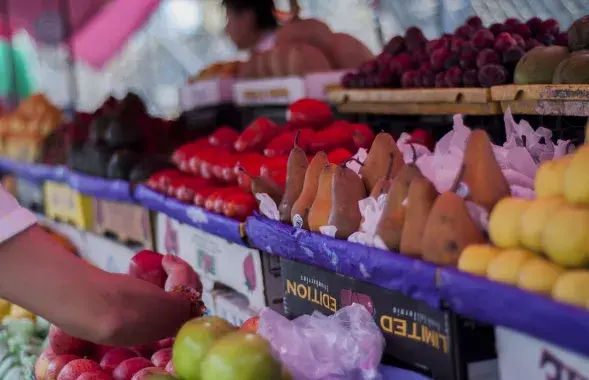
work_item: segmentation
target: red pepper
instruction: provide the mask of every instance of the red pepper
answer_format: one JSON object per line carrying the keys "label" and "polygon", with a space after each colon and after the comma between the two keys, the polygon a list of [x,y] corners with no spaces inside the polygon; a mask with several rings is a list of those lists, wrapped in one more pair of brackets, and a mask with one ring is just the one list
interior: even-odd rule
{"label": "red pepper", "polygon": [[267,157],[274,157],[284,155],[288,155],[295,145],[295,139],[298,133],[297,147],[298,146],[305,151],[307,151],[309,145],[315,136],[316,134],[313,130],[307,129],[303,129],[301,130],[297,130],[284,133],[276,137],[268,144],[264,150],[264,155]]}
{"label": "red pepper", "polygon": [[182,202],[191,203],[193,202],[197,191],[204,187],[209,187],[214,183],[209,180],[204,178],[194,177],[184,177],[180,183],[180,185],[176,187],[175,193],[175,197]]}
{"label": "red pepper", "polygon": [[294,102],[288,107],[287,114],[287,120],[291,123],[304,125],[303,124],[311,125],[317,129],[323,128],[331,123],[333,119],[333,114],[329,105],[321,100],[306,98]]}
{"label": "red pepper", "polygon": [[238,194],[234,194],[228,197],[225,202],[223,206],[223,214],[228,217],[235,219],[241,222],[245,221],[248,216],[251,216],[258,207],[257,201],[254,195],[246,193],[242,193]]}
{"label": "red pepper", "polygon": [[252,122],[241,134],[234,145],[235,150],[242,153],[251,152],[261,152],[268,143],[283,130],[280,127],[270,120],[264,117],[260,117]]}
{"label": "red pepper", "polygon": [[347,149],[341,148],[339,148],[332,151],[328,154],[328,161],[331,163],[339,165],[340,164],[348,159],[353,156]]}
{"label": "red pepper", "polygon": [[215,192],[218,191],[219,187],[215,186],[211,186],[209,187],[204,187],[196,191],[195,194],[193,202],[196,206],[203,207],[205,206],[206,199]]}
{"label": "red pepper", "polygon": [[370,127],[364,124],[352,124],[351,128],[352,127],[354,131],[353,138],[356,150],[356,151],[361,148],[369,149],[375,137],[374,133]]}
{"label": "red pepper", "polygon": [[208,141],[211,146],[221,147],[227,149],[232,149],[235,143],[239,136],[239,132],[232,128],[228,126],[222,126],[218,128],[209,136]]}

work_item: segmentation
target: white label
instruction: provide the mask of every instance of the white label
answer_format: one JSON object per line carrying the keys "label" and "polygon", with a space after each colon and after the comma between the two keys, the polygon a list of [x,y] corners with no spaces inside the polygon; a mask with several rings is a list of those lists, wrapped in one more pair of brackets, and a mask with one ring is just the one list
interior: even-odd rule
{"label": "white label", "polygon": [[302,78],[296,77],[287,77],[285,78],[273,78],[269,79],[240,81],[236,82],[233,92],[235,102],[239,105],[287,105],[306,96],[305,82]]}
{"label": "white label", "polygon": [[303,218],[298,214],[297,214],[292,217],[292,225],[296,228],[302,228],[304,223]]}
{"label": "white label", "polygon": [[203,107],[217,105],[224,102],[228,102],[232,100],[232,93],[231,88],[234,82],[232,79],[212,79],[210,80],[199,81],[183,86],[179,92],[180,104],[183,111],[187,111],[199,107]]}
{"label": "white label", "polygon": [[585,357],[549,343],[509,329],[496,327],[496,343],[499,361],[500,380],[521,380],[525,379],[536,380],[589,380],[589,358]]}
{"label": "white label", "polygon": [[460,182],[456,190],[456,194],[462,198],[466,198],[469,194],[469,188],[467,184],[463,182]]}
{"label": "white label", "polygon": [[178,236],[179,232],[180,224],[177,220],[173,219],[162,213],[158,213],[156,219],[156,251],[163,254],[168,254],[168,253],[176,255],[179,253],[179,244],[180,244]]}
{"label": "white label", "polygon": [[494,360],[489,360],[469,363],[467,368],[468,372],[468,380],[499,380],[498,364],[498,360],[492,359]]}

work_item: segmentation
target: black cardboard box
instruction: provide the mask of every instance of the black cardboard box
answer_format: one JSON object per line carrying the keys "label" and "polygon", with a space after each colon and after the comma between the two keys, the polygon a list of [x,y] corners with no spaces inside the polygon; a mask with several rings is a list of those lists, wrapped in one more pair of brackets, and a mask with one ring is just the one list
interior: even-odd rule
{"label": "black cardboard box", "polygon": [[355,302],[363,305],[372,313],[386,340],[385,356],[384,361],[393,364],[401,363],[412,369],[417,370],[438,380],[484,380],[496,378],[497,367],[493,328],[489,326],[482,326],[472,321],[466,320],[449,311],[436,310],[425,303],[408,297],[401,293],[381,288],[368,283],[333,273],[313,266],[283,259],[281,263],[283,280],[285,313],[288,317],[293,318],[318,311],[327,315],[332,314],[341,308]]}

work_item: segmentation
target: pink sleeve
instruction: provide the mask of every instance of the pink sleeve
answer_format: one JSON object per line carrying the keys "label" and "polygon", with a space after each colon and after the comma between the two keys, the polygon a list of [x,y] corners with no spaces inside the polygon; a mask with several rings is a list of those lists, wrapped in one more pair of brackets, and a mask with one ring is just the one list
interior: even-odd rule
{"label": "pink sleeve", "polygon": [[0,243],[3,242],[20,233],[37,222],[37,219],[34,214],[25,208],[19,205],[16,199],[10,194],[0,185]]}

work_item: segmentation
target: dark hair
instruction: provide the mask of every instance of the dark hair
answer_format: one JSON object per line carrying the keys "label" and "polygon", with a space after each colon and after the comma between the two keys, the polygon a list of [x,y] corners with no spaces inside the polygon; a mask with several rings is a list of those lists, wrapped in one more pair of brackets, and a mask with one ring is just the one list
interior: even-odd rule
{"label": "dark hair", "polygon": [[222,5],[236,12],[241,12],[249,10],[255,12],[257,27],[261,29],[274,29],[279,25],[274,13],[275,9],[274,0],[222,0]]}

